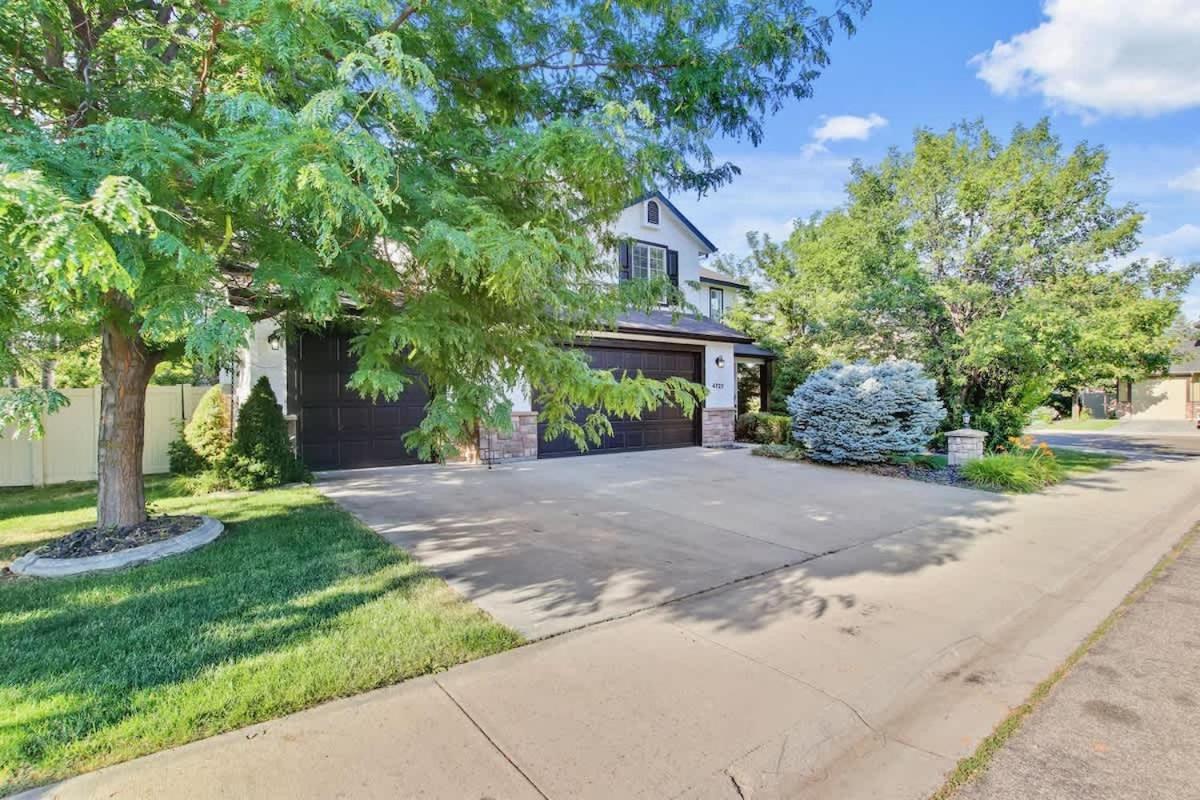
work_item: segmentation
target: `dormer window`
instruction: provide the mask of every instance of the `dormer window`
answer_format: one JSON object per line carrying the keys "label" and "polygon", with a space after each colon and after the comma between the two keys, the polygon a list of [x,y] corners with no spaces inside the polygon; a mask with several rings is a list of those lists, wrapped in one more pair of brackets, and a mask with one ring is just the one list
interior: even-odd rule
{"label": "dormer window", "polygon": [[647,226],[656,227],[660,225],[660,210],[659,203],[655,200],[648,200],[645,205],[645,222]]}

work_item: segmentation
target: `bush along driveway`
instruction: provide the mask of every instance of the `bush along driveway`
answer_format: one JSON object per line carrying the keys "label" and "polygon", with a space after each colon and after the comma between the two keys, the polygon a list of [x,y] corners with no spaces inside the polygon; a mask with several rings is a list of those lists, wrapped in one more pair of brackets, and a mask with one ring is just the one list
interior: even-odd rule
{"label": "bush along driveway", "polygon": [[1098,453],[1060,448],[1050,448],[991,454],[962,468],[950,468],[945,455],[928,454],[911,456],[894,456],[884,462],[864,464],[847,463],[834,465],[812,460],[803,448],[795,445],[770,444],[757,447],[752,451],[755,455],[888,476],[946,485],[1020,494],[1035,492],[1069,479],[1085,476],[1114,466],[1125,460],[1123,456],[1110,453]]}
{"label": "bush along driveway", "polygon": [[[219,540],[193,553],[116,573],[58,580],[0,577],[0,794],[99,767],[480,657],[518,645],[521,637],[460,598],[440,580],[307,487],[236,495],[178,496],[174,481],[152,480],[148,493],[157,512],[207,514],[222,519],[228,528]],[[0,558],[6,561],[42,542],[93,521],[94,486],[78,485],[0,492]]]}

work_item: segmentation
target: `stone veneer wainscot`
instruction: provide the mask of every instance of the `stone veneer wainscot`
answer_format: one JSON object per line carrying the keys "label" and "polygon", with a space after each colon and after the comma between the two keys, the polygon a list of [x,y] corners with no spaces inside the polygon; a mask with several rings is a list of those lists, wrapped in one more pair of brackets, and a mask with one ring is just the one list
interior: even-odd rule
{"label": "stone veneer wainscot", "polygon": [[704,408],[702,414],[702,445],[707,446],[722,446],[734,444],[735,439],[735,424],[736,409],[730,408]]}

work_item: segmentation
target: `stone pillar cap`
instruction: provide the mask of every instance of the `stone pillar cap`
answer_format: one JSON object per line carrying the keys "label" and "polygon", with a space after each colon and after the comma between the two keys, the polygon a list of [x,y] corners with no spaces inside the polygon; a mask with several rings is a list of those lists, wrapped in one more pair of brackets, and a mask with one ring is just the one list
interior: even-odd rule
{"label": "stone pillar cap", "polygon": [[986,438],[987,434],[986,432],[974,429],[964,428],[948,432],[946,435],[949,436],[971,438]]}

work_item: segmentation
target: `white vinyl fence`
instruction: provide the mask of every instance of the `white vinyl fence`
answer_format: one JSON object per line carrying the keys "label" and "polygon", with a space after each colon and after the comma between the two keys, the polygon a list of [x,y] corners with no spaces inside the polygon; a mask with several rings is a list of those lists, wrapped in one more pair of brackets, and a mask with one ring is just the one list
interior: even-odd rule
{"label": "white vinyl fence", "polygon": [[[59,389],[70,401],[69,405],[45,419],[45,436],[40,440],[31,440],[27,437],[13,438],[10,430],[0,439],[0,486],[38,486],[54,483],[97,480],[97,441],[99,428],[100,388]],[[166,473],[169,468],[167,445],[178,436],[179,423],[190,418],[201,397],[211,387],[186,385],[166,386],[151,385],[147,392],[143,466],[146,473]]]}

